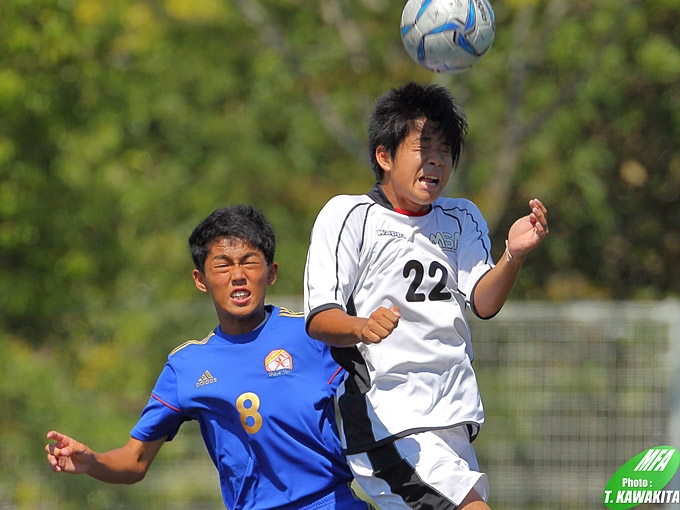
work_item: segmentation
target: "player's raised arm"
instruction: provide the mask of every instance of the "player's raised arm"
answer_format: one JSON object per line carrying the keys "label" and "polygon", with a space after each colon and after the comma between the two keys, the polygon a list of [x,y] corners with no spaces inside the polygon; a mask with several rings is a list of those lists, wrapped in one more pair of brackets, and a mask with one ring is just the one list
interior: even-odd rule
{"label": "player's raised arm", "polygon": [[144,442],[131,438],[123,447],[102,453],[96,452],[86,445],[68,436],[56,431],[49,431],[46,438],[55,441],[44,446],[52,471],[76,474],[87,474],[99,480],[111,483],[131,484],[142,480],[156,455],[165,441],[165,437],[155,441]]}
{"label": "player's raised arm", "polygon": [[400,316],[398,307],[394,306],[388,309],[381,307],[372,313],[369,318],[361,318],[350,316],[340,309],[334,308],[320,312],[312,317],[308,325],[308,332],[310,336],[331,346],[340,347],[347,347],[362,343],[379,343],[385,338],[397,327]]}
{"label": "player's raised arm", "polygon": [[491,317],[500,311],[510,294],[518,275],[526,255],[540,244],[549,232],[547,217],[547,210],[540,200],[534,199],[529,201],[531,212],[526,216],[522,217],[515,221],[509,230],[506,249],[503,255],[494,268],[487,273],[480,281],[475,289],[473,297],[473,305],[476,312],[480,317]]}

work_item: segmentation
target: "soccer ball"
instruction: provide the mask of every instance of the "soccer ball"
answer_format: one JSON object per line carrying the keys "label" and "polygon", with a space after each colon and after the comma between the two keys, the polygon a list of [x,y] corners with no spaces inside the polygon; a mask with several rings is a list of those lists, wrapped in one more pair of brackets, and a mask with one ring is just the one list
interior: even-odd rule
{"label": "soccer ball", "polygon": [[463,71],[473,66],[487,53],[491,46],[495,35],[495,22],[493,10],[488,0],[408,0],[403,10],[401,20],[401,35],[404,47],[412,59],[433,72],[453,73]]}

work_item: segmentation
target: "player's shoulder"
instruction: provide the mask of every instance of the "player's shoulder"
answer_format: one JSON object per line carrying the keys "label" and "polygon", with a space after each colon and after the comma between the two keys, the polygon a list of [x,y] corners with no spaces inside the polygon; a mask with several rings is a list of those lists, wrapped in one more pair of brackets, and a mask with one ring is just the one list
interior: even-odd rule
{"label": "player's shoulder", "polygon": [[471,208],[478,209],[475,203],[469,199],[462,197],[440,197],[435,201],[433,205],[444,209],[457,208]]}
{"label": "player's shoulder", "polygon": [[271,313],[268,326],[265,331],[270,330],[274,328],[278,329],[282,328],[288,331],[291,331],[297,335],[303,332],[306,336],[305,327],[305,323],[304,312],[296,311],[282,306],[268,305],[267,306]]}
{"label": "player's shoulder", "polygon": [[271,316],[269,320],[269,330],[273,327],[280,328],[284,328],[288,330],[295,330],[300,329],[304,332],[305,328],[305,321],[304,312],[281,306],[271,305],[267,305],[271,313]]}
{"label": "player's shoulder", "polygon": [[349,211],[360,205],[373,205],[374,201],[366,195],[361,195],[339,194],[330,198],[323,207],[321,211],[329,211],[336,217],[340,211]]}
{"label": "player's shoulder", "polygon": [[278,311],[277,316],[281,318],[288,319],[300,319],[300,318],[304,319],[304,312],[296,311],[282,306],[273,308]]}
{"label": "player's shoulder", "polygon": [[380,209],[375,207],[377,204],[372,198],[366,195],[348,195],[347,194],[333,196],[323,207],[319,213],[315,224],[315,228],[321,226],[337,230],[351,228],[360,231],[363,227],[365,219],[371,210]]}
{"label": "player's shoulder", "polygon": [[198,340],[194,339],[186,341],[176,347],[170,352],[169,357],[172,357],[192,346],[204,346],[210,343],[210,342],[215,336],[215,332],[211,331],[207,336],[202,339]]}
{"label": "player's shoulder", "polygon": [[271,306],[272,314],[267,327],[262,333],[276,338],[281,342],[287,345],[296,345],[309,344],[315,347],[323,346],[323,343],[313,339],[309,336],[306,330],[304,312],[296,311],[285,307]]}
{"label": "player's shoulder", "polygon": [[481,215],[481,212],[477,205],[469,199],[460,197],[441,197],[434,202],[433,209],[436,213],[453,215],[458,214],[467,215],[465,214],[476,216]]}

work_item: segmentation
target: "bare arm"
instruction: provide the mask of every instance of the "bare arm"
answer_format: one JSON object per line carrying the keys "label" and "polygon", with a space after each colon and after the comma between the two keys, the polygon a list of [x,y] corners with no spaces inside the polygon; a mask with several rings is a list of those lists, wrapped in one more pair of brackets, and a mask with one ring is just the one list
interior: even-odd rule
{"label": "bare arm", "polygon": [[498,313],[507,300],[515,283],[525,257],[532,250],[540,244],[549,232],[547,218],[547,208],[537,199],[529,200],[530,214],[519,219],[513,224],[508,233],[508,245],[506,251],[493,269],[487,272],[476,286],[473,297],[473,306],[480,317],[490,317]]}
{"label": "bare arm", "polygon": [[323,311],[314,316],[309,323],[308,332],[311,337],[321,341],[330,346],[341,347],[347,347],[362,343],[378,343],[388,336],[396,327],[400,316],[398,307],[394,306],[389,309],[382,307],[373,312],[369,318],[360,318],[348,315],[343,311],[336,308]]}
{"label": "bare arm", "polygon": [[76,474],[87,474],[99,480],[111,483],[124,484],[131,484],[142,480],[159,450],[166,440],[166,438],[145,442],[132,438],[122,447],[102,453],[95,452],[86,445],[56,431],[49,431],[47,438],[56,441],[46,445],[47,458],[52,471]]}

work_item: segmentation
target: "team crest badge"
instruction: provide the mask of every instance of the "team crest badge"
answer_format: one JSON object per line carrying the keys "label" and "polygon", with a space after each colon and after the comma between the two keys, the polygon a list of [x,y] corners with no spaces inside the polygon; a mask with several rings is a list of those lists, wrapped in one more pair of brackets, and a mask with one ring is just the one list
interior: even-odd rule
{"label": "team crest badge", "polygon": [[292,375],[293,369],[293,358],[285,349],[275,349],[266,356],[264,361],[265,369],[269,377],[276,377],[282,375]]}

